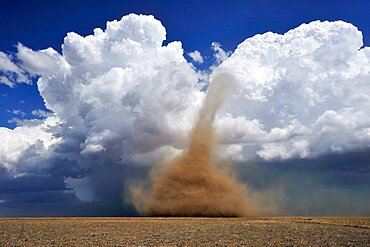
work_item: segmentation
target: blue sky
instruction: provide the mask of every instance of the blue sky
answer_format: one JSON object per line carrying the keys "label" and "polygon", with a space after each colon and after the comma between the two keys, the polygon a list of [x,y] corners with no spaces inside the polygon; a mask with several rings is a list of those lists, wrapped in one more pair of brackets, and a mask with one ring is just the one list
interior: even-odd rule
{"label": "blue sky", "polygon": [[[184,149],[188,132],[204,97],[203,83],[220,68],[235,75],[239,91],[220,109],[215,125],[223,135],[220,141],[220,157],[233,161],[237,174],[254,191],[262,195],[266,203],[274,204],[279,210],[277,215],[370,215],[370,114],[365,110],[370,108],[370,17],[370,2],[342,0],[312,1],[265,0],[253,1],[190,1],[117,0],[85,1],[79,0],[49,1],[43,0],[25,1],[1,0],[0,5],[0,51],[6,54],[11,61],[29,76],[34,73],[31,84],[15,83],[13,87],[0,83],[0,216],[96,216],[137,215],[135,209],[122,198],[133,182],[147,179],[150,167],[164,156],[171,155]],[[212,47],[212,42],[218,42],[230,56],[221,65],[217,63],[216,54]],[[94,28],[106,29],[107,22],[118,20],[117,32],[105,30],[106,39],[93,32]],[[196,50],[204,57],[204,63],[195,63],[188,54]],[[17,123],[11,119],[39,119],[31,123]],[[37,88],[37,78],[43,79],[42,97]],[[155,43],[161,40],[164,27],[167,34],[163,46]],[[43,110],[55,115],[31,114],[35,110]],[[153,15],[156,20],[143,16],[127,15],[131,13]],[[178,45],[172,41],[180,41],[184,50],[183,56]],[[40,51],[52,47],[58,53]],[[130,27],[143,33],[129,32]],[[44,101],[48,103],[50,110],[46,109]]]}
{"label": "blue sky", "polygon": [[[14,53],[19,42],[34,50],[43,49],[53,47],[56,51],[61,52],[61,45],[67,32],[73,31],[83,36],[91,34],[93,28],[98,27],[104,28],[107,21],[119,19],[124,15],[131,13],[154,15],[166,27],[167,33],[166,43],[177,40],[181,41],[186,52],[197,50],[206,58],[202,65],[197,65],[201,69],[207,69],[212,63],[212,56],[211,43],[215,41],[220,43],[225,50],[232,51],[245,39],[254,35],[269,31],[283,33],[303,23],[307,23],[314,20],[343,20],[351,23],[358,27],[363,33],[365,47],[370,44],[370,20],[368,16],[370,5],[368,1],[329,0],[325,1],[289,1],[285,0],[275,1],[238,1],[234,0],[226,1],[144,1],[116,1],[112,0],[104,1],[70,1],[45,1],[41,0],[27,1],[2,0],[0,4],[0,14],[1,18],[0,27],[0,51]],[[13,118],[35,118],[30,111],[37,109],[45,109],[42,99],[38,94],[34,78],[33,85],[18,84],[13,89],[0,83],[0,125],[12,128],[16,126],[14,122],[8,122]],[[25,111],[26,115],[22,116],[11,113],[12,109]]]}

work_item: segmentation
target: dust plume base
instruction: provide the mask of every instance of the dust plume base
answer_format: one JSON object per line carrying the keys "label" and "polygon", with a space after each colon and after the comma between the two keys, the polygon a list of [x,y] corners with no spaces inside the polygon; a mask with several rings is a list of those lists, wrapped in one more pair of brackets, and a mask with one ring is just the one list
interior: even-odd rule
{"label": "dust plume base", "polygon": [[250,196],[249,195],[247,186],[237,181],[230,169],[222,168],[216,164],[215,159],[216,140],[213,125],[215,114],[221,104],[224,97],[222,93],[226,91],[233,79],[231,75],[227,74],[219,74],[213,81],[208,91],[206,99],[200,112],[199,117],[190,134],[189,147],[182,153],[177,156],[172,160],[159,168],[153,168],[151,175],[152,186],[148,191],[142,186],[131,187],[131,193],[132,201],[137,210],[143,215],[156,216],[192,216],[213,217],[222,216],[226,217],[247,216],[258,214],[259,203],[257,199]]}

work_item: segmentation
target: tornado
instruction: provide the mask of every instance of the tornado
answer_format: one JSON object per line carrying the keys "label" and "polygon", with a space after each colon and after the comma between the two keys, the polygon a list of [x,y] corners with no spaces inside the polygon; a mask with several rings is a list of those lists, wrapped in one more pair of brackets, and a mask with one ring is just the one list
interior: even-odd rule
{"label": "tornado", "polygon": [[184,151],[162,166],[153,168],[150,178],[151,180],[151,187],[146,190],[141,186],[132,187],[131,194],[133,203],[138,212],[145,216],[214,217],[229,217],[250,216],[257,215],[259,208],[259,203],[257,199],[250,196],[249,190],[246,184],[239,182],[235,176],[230,166],[223,165],[217,163],[217,140],[213,124],[215,119],[216,114],[231,87],[235,81],[232,75],[227,73],[219,73],[212,80],[202,107],[200,111],[193,127],[189,134],[189,142],[188,146]]}

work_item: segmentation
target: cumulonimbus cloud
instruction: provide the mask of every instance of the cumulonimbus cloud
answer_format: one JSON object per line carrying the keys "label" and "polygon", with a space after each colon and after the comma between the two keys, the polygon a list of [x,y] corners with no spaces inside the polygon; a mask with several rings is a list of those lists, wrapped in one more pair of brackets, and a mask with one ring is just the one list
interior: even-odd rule
{"label": "cumulonimbus cloud", "polygon": [[369,85],[370,73],[370,48],[362,46],[362,33],[353,25],[342,21],[328,22],[315,21],[308,24],[304,24],[282,35],[270,32],[249,38],[240,44],[231,56],[221,64],[220,68],[233,74],[239,79],[239,91],[234,95],[234,99],[224,110],[227,121],[219,118],[220,132],[225,133],[225,139],[229,144],[242,145],[241,152],[247,155],[251,155],[255,153],[263,159],[286,159],[300,157],[310,157],[333,152],[341,153],[356,149],[368,149],[370,142],[370,115],[367,109],[370,104],[370,89]]}
{"label": "cumulonimbus cloud", "polygon": [[[166,31],[162,24],[152,16],[130,14],[117,21],[108,22],[105,31],[97,27],[92,34],[84,37],[72,32],[65,37],[61,54],[51,48],[36,51],[19,44],[17,57],[20,70],[39,77],[37,85],[46,106],[54,115],[46,117],[43,123],[32,126],[20,126],[13,130],[1,128],[1,136],[9,143],[0,147],[0,166],[5,167],[14,177],[27,174],[33,168],[21,169],[27,162],[25,153],[31,150],[43,166],[55,166],[51,157],[55,155],[83,169],[94,169],[102,166],[128,164],[150,164],[175,154],[185,147],[187,134],[205,96],[203,75],[185,60],[181,42],[176,41],[165,45]],[[363,46],[361,32],[351,24],[340,21],[332,22],[315,21],[298,27],[284,34],[266,33],[249,38],[240,44],[230,57],[224,57],[222,63],[210,73],[221,70],[232,74],[238,79],[238,86],[232,97],[223,106],[214,123],[222,145],[220,155],[225,158],[239,160],[252,159],[258,157],[266,160],[316,156],[334,152],[342,152],[367,148],[370,143],[370,113],[366,110],[370,104],[370,48]]]}

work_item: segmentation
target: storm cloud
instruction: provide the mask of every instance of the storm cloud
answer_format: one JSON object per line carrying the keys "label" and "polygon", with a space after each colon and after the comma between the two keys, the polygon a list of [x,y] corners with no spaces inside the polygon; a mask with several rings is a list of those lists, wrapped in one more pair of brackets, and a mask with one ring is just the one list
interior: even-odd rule
{"label": "storm cloud", "polygon": [[[162,45],[166,38],[166,31],[162,24],[152,16],[129,14],[121,19],[108,22],[105,29],[95,28],[92,34],[84,37],[74,32],[67,33],[60,54],[52,48],[35,51],[19,43],[15,63],[8,55],[1,55],[12,68],[7,68],[17,80],[38,76],[37,86],[46,106],[52,113],[39,123],[18,126],[14,129],[0,128],[0,175],[1,179],[0,208],[10,207],[11,203],[28,204],[27,198],[36,196],[53,199],[50,193],[60,194],[56,201],[64,200],[66,204],[87,209],[89,204],[94,215],[111,210],[120,216],[133,210],[122,205],[121,198],[131,180],[145,180],[150,166],[171,158],[180,153],[186,146],[186,139],[204,99],[208,81],[206,76],[185,59],[181,42],[177,41]],[[253,190],[265,192],[267,202],[282,205],[278,214],[329,214],[323,210],[330,205],[341,204],[333,215],[345,213],[348,208],[341,198],[345,195],[359,202],[353,214],[369,214],[369,201],[365,199],[369,190],[369,171],[370,115],[367,109],[370,105],[370,48],[363,47],[362,34],[354,25],[340,21],[330,22],[315,21],[298,27],[283,34],[267,33],[248,38],[232,52],[215,61],[222,64],[211,68],[208,75],[211,79],[220,70],[236,76],[237,87],[231,98],[221,108],[215,119],[215,128],[220,144],[218,158],[236,163],[242,180],[248,181]],[[309,201],[310,195],[319,195],[318,191],[332,195],[332,200],[303,209],[296,201]],[[342,181],[348,179],[358,179],[363,182],[345,186]],[[361,155],[361,161],[353,163],[352,154]],[[295,192],[284,184],[295,184]],[[308,180],[300,180],[299,176],[305,176]],[[307,196],[299,195],[303,190]],[[332,184],[324,183],[327,178]]]}

